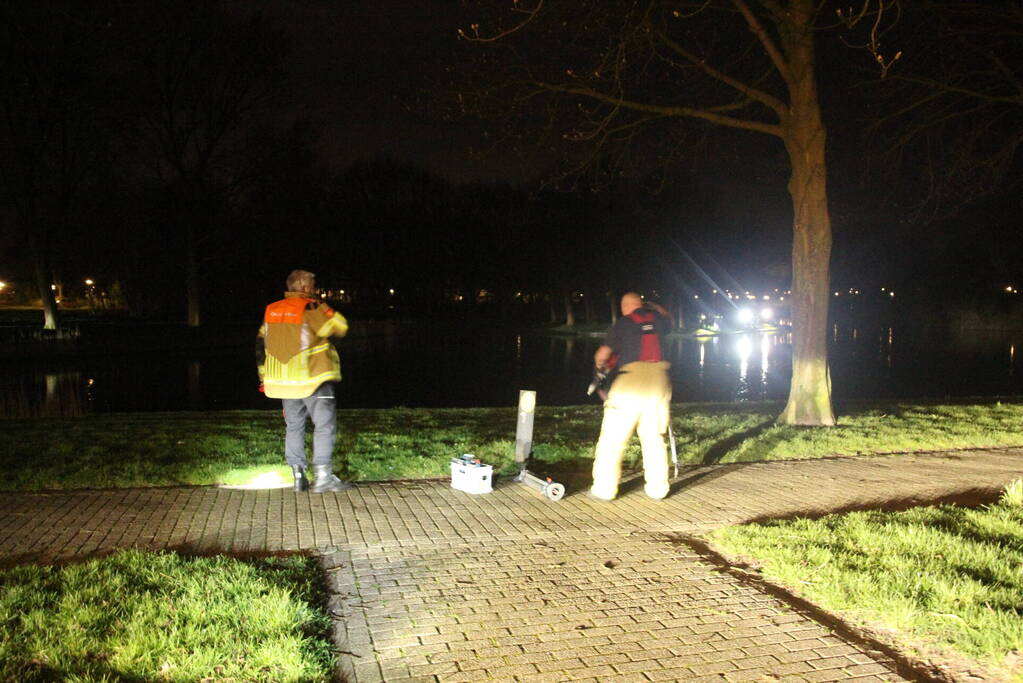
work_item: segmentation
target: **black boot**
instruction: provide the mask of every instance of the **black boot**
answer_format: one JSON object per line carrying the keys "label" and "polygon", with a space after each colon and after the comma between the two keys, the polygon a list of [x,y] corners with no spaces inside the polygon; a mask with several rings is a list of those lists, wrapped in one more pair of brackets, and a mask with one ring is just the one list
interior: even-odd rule
{"label": "black boot", "polygon": [[292,465],[292,469],[294,481],[294,491],[299,492],[307,491],[309,487],[309,483],[305,473],[304,467]]}
{"label": "black boot", "polygon": [[350,489],[352,485],[337,478],[332,472],[330,465],[313,465],[314,479],[308,489],[312,493],[340,492]]}

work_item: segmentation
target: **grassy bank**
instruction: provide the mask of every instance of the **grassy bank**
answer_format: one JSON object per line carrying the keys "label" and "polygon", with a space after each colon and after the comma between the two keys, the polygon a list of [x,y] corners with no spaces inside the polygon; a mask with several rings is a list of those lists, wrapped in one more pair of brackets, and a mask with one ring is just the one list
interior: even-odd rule
{"label": "grassy bank", "polygon": [[728,554],[751,560],[768,580],[782,585],[824,609],[841,615],[844,619],[893,635],[902,651],[967,657],[1013,681],[1023,681],[1023,608],[1023,479],[1011,485],[998,503],[973,510],[954,506],[924,507],[897,513],[873,511],[726,528],[713,533],[710,539]]}
{"label": "grassy bank", "polygon": [[0,571],[0,681],[67,681],[331,681],[333,661],[329,636],[331,620],[318,606],[317,588],[320,579],[315,561],[305,557],[273,558],[248,562],[223,557],[189,558],[172,553],[146,553],[135,550],[65,568],[27,566]]}
{"label": "grassy bank", "polygon": [[[229,411],[200,413],[113,414],[71,418],[8,419],[0,421],[0,464],[4,473],[0,490],[25,490],[194,484],[242,484],[261,474],[291,480],[282,458],[283,422],[278,411]],[[681,463],[713,463],[1023,445],[1023,405],[1015,403],[934,405],[930,404],[865,404],[843,408],[836,428],[818,429],[778,426],[773,423],[782,406],[774,403],[702,405],[675,404],[672,423]],[[447,477],[451,457],[470,452],[503,473],[514,472],[515,409],[395,409],[339,411],[339,439],[334,464],[339,475],[356,480]],[[601,421],[601,406],[539,407],[534,428],[535,469],[571,478],[572,473],[587,472]],[[631,463],[639,462],[639,442],[634,439],[626,455]]]}

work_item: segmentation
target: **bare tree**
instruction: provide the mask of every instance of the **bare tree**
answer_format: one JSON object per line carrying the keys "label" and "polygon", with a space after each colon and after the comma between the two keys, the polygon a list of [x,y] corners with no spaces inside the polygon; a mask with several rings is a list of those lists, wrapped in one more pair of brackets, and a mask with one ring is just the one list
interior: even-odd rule
{"label": "bare tree", "polygon": [[989,0],[978,2],[960,2],[953,0],[920,0],[906,6],[898,37],[905,58],[872,88],[872,94],[880,96],[883,105],[869,128],[871,148],[878,151],[875,164],[887,187],[905,204],[910,217],[918,222],[947,219],[971,202],[997,192],[1014,191],[1023,181],[1021,154],[1023,147],[1023,4],[1018,0]]}
{"label": "bare tree", "polygon": [[[693,152],[694,130],[703,135],[716,128],[767,135],[781,143],[790,169],[788,187],[793,211],[793,373],[788,402],[779,420],[790,425],[834,425],[826,344],[830,259],[832,240],[826,177],[826,132],[818,96],[816,38],[822,28],[866,27],[864,45],[884,67],[892,61],[881,53],[877,37],[886,25],[887,0],[861,0],[853,10],[840,11],[816,0],[704,0],[693,2],[602,0],[541,0],[504,2],[480,0],[481,9],[505,8],[460,32],[463,37],[487,49],[482,64],[493,87],[464,93],[465,108],[482,111],[494,102],[510,104],[517,113],[547,111],[547,130],[555,137],[591,144],[576,157],[576,169],[591,165],[601,151],[615,153],[622,167],[640,168],[652,161],[673,164]],[[643,134],[656,132],[653,140]]]}
{"label": "bare tree", "polygon": [[100,3],[42,2],[16,7],[6,2],[0,10],[0,159],[0,184],[19,224],[21,240],[30,257],[43,309],[45,330],[58,328],[57,302],[52,288],[54,246],[69,233],[88,193],[88,186],[99,161],[107,155],[106,139],[110,92],[101,76],[101,47],[109,41],[109,17]]}
{"label": "bare tree", "polygon": [[269,25],[260,15],[233,16],[220,0],[185,0],[170,3],[156,1],[133,3],[134,16],[127,21],[131,78],[139,104],[132,138],[140,164],[169,192],[176,210],[172,219],[183,233],[185,284],[189,326],[201,325],[201,268],[204,244],[227,222],[224,217],[244,175],[244,144],[249,134],[284,96],[282,63],[285,47],[283,34]]}

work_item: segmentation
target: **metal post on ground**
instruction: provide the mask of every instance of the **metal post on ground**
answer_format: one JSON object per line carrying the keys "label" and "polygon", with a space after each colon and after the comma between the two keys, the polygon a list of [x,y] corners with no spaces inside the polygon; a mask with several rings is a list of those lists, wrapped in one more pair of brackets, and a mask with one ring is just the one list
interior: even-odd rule
{"label": "metal post on ground", "polygon": [[515,460],[523,469],[532,450],[533,428],[536,403],[536,391],[520,390],[519,395],[515,453]]}
{"label": "metal post on ground", "polygon": [[536,391],[520,390],[519,397],[516,437],[515,458],[521,470],[516,480],[539,492],[549,500],[558,501],[564,496],[564,485],[554,482],[549,478],[540,478],[528,472],[527,465],[532,451],[533,435],[533,428],[536,405]]}

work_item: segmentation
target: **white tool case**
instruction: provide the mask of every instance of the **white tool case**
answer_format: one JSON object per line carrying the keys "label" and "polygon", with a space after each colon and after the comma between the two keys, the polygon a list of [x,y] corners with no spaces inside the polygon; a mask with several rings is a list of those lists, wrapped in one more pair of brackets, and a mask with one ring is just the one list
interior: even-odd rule
{"label": "white tool case", "polygon": [[471,455],[464,455],[460,458],[452,458],[451,465],[452,488],[471,494],[488,493],[492,491],[492,466],[481,463]]}

